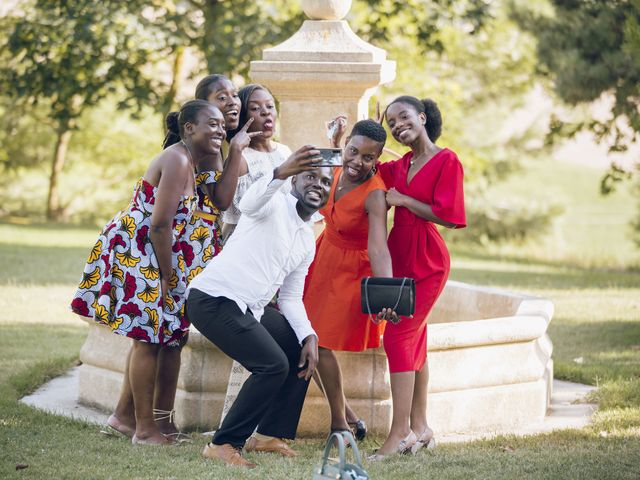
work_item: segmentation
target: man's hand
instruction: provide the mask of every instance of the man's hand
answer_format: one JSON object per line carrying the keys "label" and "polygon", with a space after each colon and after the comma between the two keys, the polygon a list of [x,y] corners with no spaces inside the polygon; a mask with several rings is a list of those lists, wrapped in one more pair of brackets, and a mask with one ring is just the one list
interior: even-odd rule
{"label": "man's hand", "polygon": [[289,177],[305,171],[310,171],[316,168],[315,163],[319,163],[322,159],[319,152],[315,146],[307,145],[300,148],[296,151],[284,162],[274,170],[274,178],[283,180]]}
{"label": "man's hand", "polygon": [[318,340],[316,336],[312,334],[307,337],[303,340],[303,345],[298,366],[300,368],[306,367],[298,373],[298,378],[303,378],[307,381],[311,378],[316,368],[318,361]]}

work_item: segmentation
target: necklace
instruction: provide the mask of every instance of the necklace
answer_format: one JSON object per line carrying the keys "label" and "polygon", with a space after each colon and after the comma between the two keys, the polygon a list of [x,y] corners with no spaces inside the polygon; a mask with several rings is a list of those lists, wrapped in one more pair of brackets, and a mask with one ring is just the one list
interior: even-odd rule
{"label": "necklace", "polygon": [[194,161],[191,153],[190,150],[186,144],[182,139],[180,143],[184,146],[185,150],[186,149],[189,160],[192,166],[192,170],[194,185],[194,191],[193,196],[197,195],[196,191],[197,187],[196,174],[196,169]]}
{"label": "necklace", "polygon": [[187,152],[188,156],[193,168],[195,169],[195,164],[192,156],[190,150],[184,141],[185,140],[181,140],[181,142],[180,142],[185,148]]}

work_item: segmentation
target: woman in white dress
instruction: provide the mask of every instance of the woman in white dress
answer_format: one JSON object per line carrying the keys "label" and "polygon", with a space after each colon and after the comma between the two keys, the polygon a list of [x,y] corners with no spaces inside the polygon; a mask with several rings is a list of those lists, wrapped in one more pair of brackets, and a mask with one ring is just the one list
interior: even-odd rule
{"label": "woman in white dress", "polygon": [[[243,150],[237,187],[231,206],[223,213],[223,221],[224,225],[222,231],[224,241],[230,236],[238,222],[241,214],[238,208],[239,203],[246,190],[257,180],[284,162],[292,153],[289,147],[273,140],[275,132],[277,117],[277,112],[274,98],[266,87],[256,84],[248,84],[237,93],[241,100],[240,121],[237,129],[227,133],[229,140],[244,126],[249,119],[254,119],[247,132],[261,132],[263,133],[252,137],[250,145]],[[282,188],[291,188],[288,181]]]}

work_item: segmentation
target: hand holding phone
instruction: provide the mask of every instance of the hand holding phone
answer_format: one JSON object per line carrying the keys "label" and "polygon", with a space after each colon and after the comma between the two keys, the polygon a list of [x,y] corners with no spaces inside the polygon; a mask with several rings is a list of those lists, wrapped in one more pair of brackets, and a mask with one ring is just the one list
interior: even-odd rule
{"label": "hand holding phone", "polygon": [[319,151],[322,158],[322,160],[313,164],[313,166],[318,167],[341,167],[343,163],[342,160],[342,150],[339,148],[318,148],[317,150]]}

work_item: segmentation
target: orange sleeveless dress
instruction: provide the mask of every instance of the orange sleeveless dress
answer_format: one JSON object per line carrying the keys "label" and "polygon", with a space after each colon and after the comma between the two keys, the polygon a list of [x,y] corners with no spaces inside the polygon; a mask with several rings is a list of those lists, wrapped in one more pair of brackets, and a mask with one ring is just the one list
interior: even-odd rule
{"label": "orange sleeveless dress", "polygon": [[308,316],[319,339],[319,346],[332,350],[359,351],[380,346],[384,325],[376,325],[370,321],[369,316],[361,313],[361,301],[360,284],[362,277],[372,275],[368,253],[368,217],[365,207],[365,200],[370,192],[377,189],[386,190],[384,182],[378,173],[351,191],[345,194],[336,202],[334,198],[338,182],[342,173],[342,168],[337,168],[328,203],[320,212],[325,218],[325,229],[316,241],[316,254],[306,279],[304,302]]}

